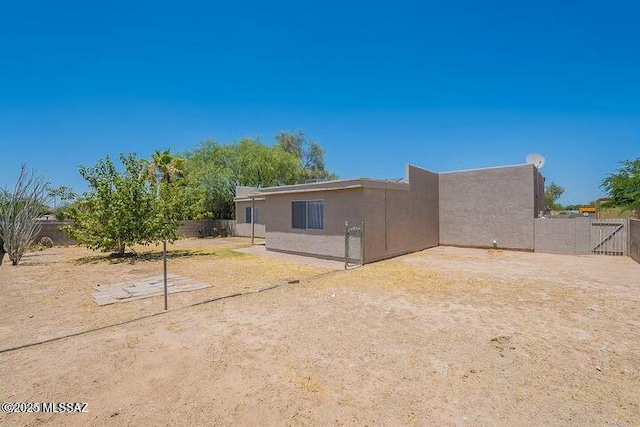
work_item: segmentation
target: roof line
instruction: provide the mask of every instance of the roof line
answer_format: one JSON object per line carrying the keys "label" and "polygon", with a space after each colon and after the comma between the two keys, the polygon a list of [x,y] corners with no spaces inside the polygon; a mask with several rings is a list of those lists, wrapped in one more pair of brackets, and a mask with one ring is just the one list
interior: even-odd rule
{"label": "roof line", "polygon": [[464,172],[478,171],[485,170],[497,169],[506,168],[518,167],[527,166],[531,166],[535,168],[535,166],[530,164],[524,163],[520,164],[509,165],[497,166],[479,168],[475,168],[459,170],[440,172],[440,174],[448,174]]}

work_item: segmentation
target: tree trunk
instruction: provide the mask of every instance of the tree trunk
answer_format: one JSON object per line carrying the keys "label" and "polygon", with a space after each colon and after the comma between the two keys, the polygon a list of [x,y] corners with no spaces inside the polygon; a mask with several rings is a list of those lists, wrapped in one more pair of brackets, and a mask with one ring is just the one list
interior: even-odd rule
{"label": "tree trunk", "polygon": [[125,245],[123,244],[119,244],[118,248],[118,252],[117,252],[119,256],[124,256],[125,252]]}

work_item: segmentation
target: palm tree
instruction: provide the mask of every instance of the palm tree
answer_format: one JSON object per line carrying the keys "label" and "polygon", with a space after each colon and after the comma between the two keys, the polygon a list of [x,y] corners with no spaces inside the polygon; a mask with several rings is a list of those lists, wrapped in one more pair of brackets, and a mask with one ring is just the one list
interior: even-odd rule
{"label": "palm tree", "polygon": [[[177,178],[182,177],[186,159],[171,155],[170,150],[168,149],[162,152],[156,150],[152,155],[152,159],[148,164],[148,171],[151,181],[155,183],[159,180],[169,185],[174,182]],[[168,310],[167,271],[167,241],[165,237],[163,244],[163,262],[164,284],[164,309]],[[160,194],[160,188],[158,188],[158,194]]]}
{"label": "palm tree", "polygon": [[158,179],[167,183],[172,183],[178,178],[182,177],[184,169],[186,163],[186,159],[172,155],[169,150],[162,151],[156,150],[152,155],[152,160],[148,162],[149,175],[152,181],[156,182]]}

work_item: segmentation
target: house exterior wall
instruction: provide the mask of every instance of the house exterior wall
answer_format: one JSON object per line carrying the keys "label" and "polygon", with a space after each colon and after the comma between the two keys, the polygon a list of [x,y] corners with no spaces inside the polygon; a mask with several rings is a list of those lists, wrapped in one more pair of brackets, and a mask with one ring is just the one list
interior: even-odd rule
{"label": "house exterior wall", "polygon": [[540,174],[533,165],[516,166],[454,172],[440,174],[439,183],[439,194],[440,245],[479,247],[492,247],[495,239],[498,248],[526,250],[534,250],[534,220],[538,213],[540,205]]}
{"label": "house exterior wall", "polygon": [[[351,224],[359,224],[363,219],[363,188],[358,188],[320,191],[300,192],[292,194],[274,194],[267,196],[265,210],[269,214],[264,216],[266,224],[266,248],[271,250],[302,254],[331,259],[342,259],[344,255],[344,224],[346,220]],[[301,230],[292,228],[292,201],[309,201],[311,200],[323,200],[324,229],[320,230]]]}
{"label": "house exterior wall", "polygon": [[[359,225],[361,221],[365,221],[364,252],[365,263],[372,262],[402,254],[437,246],[439,241],[438,215],[439,216],[438,174],[413,166],[407,166],[407,183],[383,182],[372,186],[335,190],[330,186],[322,191],[299,192],[292,194],[272,194],[266,196],[266,247],[270,250],[307,254],[327,258],[340,259],[344,258],[344,224],[346,220],[352,225]],[[291,202],[302,200],[324,200],[324,230],[300,230],[291,228]],[[350,255],[358,254],[358,248],[353,247]]]}
{"label": "house exterior wall", "polygon": [[534,208],[535,218],[542,216],[546,208],[545,203],[545,179],[544,177],[537,168],[534,168]]}
{"label": "house exterior wall", "polygon": [[629,219],[629,256],[637,262],[640,263],[640,220],[633,219]]}
{"label": "house exterior wall", "polygon": [[379,260],[436,246],[439,242],[439,183],[438,174],[410,165],[407,169],[407,179],[409,186],[405,189],[383,188],[364,188],[363,193],[363,209],[365,221],[365,263],[374,262]]}
{"label": "house exterior wall", "polygon": [[[247,222],[245,216],[246,208],[252,206],[252,201],[238,201],[236,204],[236,222],[234,232],[234,236],[251,237],[252,226],[250,222]],[[258,218],[255,224],[254,237],[263,238],[266,236],[265,223],[265,219],[267,218],[266,211],[266,204],[265,200],[256,200],[255,203],[256,210],[258,213]]]}

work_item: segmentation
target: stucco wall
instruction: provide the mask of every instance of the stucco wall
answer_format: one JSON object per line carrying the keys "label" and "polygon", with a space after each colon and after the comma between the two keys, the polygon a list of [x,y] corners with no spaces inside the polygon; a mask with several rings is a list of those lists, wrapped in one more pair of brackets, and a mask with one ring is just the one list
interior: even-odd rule
{"label": "stucco wall", "polygon": [[[274,194],[267,197],[265,211],[269,214],[264,216],[266,224],[266,246],[268,250],[277,250],[311,255],[326,258],[334,258],[338,259],[344,256],[344,226],[345,220],[358,225],[363,219],[363,211],[362,207],[363,193],[361,188],[340,190],[330,190],[319,192],[303,192],[292,194]],[[292,228],[292,201],[324,200],[324,230],[301,230]]]}
{"label": "stucco wall", "polygon": [[[308,234],[277,232],[267,232],[266,243],[267,250],[284,252],[295,254],[299,254],[326,259],[343,260],[345,247],[344,234],[340,235]],[[350,249],[350,257],[356,259],[359,255],[359,248],[356,246],[352,252]]]}
{"label": "stucco wall", "polygon": [[[251,237],[251,223],[246,221],[245,212],[246,214],[246,208],[252,206],[252,201],[238,201],[236,204],[236,213],[235,236]],[[258,216],[255,226],[255,237],[264,238],[266,233],[265,221],[267,217],[265,200],[256,200],[255,205]]]}
{"label": "stucco wall", "polygon": [[59,229],[64,225],[70,225],[73,223],[69,221],[41,221],[41,229],[39,233],[34,237],[33,243],[38,243],[42,237],[46,236],[52,239],[54,245],[58,245],[63,246],[74,245],[78,242],[70,238]]}
{"label": "stucco wall", "polygon": [[630,219],[629,222],[629,256],[637,262],[640,263],[640,220]]}
{"label": "stucco wall", "polygon": [[[402,254],[437,246],[439,239],[438,215],[439,217],[438,174],[412,166],[408,166],[407,173],[408,185],[395,182],[384,183],[371,187],[289,194],[273,194],[266,197],[266,249],[309,254],[322,257],[339,259],[344,256],[344,224],[347,220],[351,225],[359,225],[364,219],[365,225],[365,262],[372,262]],[[297,200],[324,200],[324,230],[296,230],[291,228],[291,203]],[[349,256],[356,256],[358,251],[356,238]]]}
{"label": "stucco wall", "polygon": [[535,219],[535,239],[534,248],[536,252],[563,254],[576,254],[581,255],[590,253],[590,233],[591,219],[587,218],[569,218],[565,219]]}
{"label": "stucco wall", "polygon": [[[245,237],[251,237],[252,228],[251,224],[245,223],[236,223],[234,228],[235,232],[233,234],[234,236]],[[256,222],[254,232],[254,236],[258,238],[265,238],[266,234],[265,224],[257,224]]]}
{"label": "stucco wall", "polygon": [[439,210],[439,183],[438,174],[410,165],[407,170],[407,180],[409,184],[408,189],[380,188],[370,188],[364,189],[364,198],[363,202],[365,222],[365,262],[372,262],[387,258],[436,246],[439,242],[439,228],[438,224]]}
{"label": "stucco wall", "polygon": [[534,219],[537,215],[536,194],[539,190],[539,183],[535,182],[538,174],[537,169],[531,165],[515,166],[445,173],[440,174],[439,185],[440,198],[439,202],[440,244],[445,245],[479,247],[492,247],[495,239],[499,248],[534,250]]}

